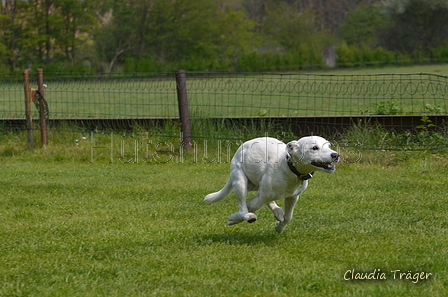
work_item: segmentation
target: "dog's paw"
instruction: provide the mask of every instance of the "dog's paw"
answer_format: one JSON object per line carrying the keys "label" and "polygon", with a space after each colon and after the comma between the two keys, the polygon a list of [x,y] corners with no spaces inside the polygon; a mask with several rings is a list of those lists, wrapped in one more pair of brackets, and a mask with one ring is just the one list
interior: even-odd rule
{"label": "dog's paw", "polygon": [[253,213],[248,213],[244,215],[244,221],[245,219],[248,223],[252,223],[256,221],[257,220],[257,216]]}
{"label": "dog's paw", "polygon": [[278,234],[282,234],[286,226],[287,225],[281,224],[283,223],[279,221],[279,223],[278,221],[275,227],[275,229]]}
{"label": "dog's paw", "polygon": [[240,223],[244,221],[245,219],[243,214],[239,212],[238,212],[229,216],[228,220],[227,225],[232,225]]}
{"label": "dog's paw", "polygon": [[238,212],[233,214],[228,218],[227,226],[228,225],[232,225],[240,223],[244,221],[251,223],[255,222],[257,220],[257,216],[253,213],[242,213]]}
{"label": "dog's paw", "polygon": [[229,217],[229,218],[226,225],[228,226],[233,225],[240,223],[244,221],[244,219],[237,218],[233,218]]}
{"label": "dog's paw", "polygon": [[276,208],[272,210],[272,211],[274,215],[274,216],[278,221],[283,222],[284,220],[284,214],[283,210],[279,207]]}

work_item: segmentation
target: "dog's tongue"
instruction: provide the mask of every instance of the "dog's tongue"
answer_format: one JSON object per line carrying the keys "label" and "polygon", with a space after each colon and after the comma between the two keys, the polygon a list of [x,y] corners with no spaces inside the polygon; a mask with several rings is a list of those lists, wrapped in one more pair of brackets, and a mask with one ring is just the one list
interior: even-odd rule
{"label": "dog's tongue", "polygon": [[334,165],[330,163],[321,163],[314,162],[310,163],[314,166],[319,167],[326,169],[332,170],[333,168],[334,170]]}

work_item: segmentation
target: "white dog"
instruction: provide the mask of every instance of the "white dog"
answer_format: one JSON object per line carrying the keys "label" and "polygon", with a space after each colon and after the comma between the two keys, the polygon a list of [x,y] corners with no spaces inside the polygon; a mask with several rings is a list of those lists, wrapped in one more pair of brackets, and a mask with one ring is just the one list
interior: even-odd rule
{"label": "white dog", "polygon": [[[308,187],[308,179],[312,177],[316,169],[330,173],[335,171],[335,166],[330,163],[339,161],[339,154],[330,148],[330,143],[322,137],[316,136],[308,136],[286,144],[276,139],[266,137],[254,139],[241,144],[231,162],[229,179],[221,190],[207,195],[204,200],[211,203],[223,200],[234,190],[239,201],[239,211],[231,215],[228,219],[227,225],[231,225],[246,221],[250,223],[257,221],[257,216],[253,213],[264,205],[269,207],[278,221],[275,228],[278,233],[282,233],[292,218],[294,208],[299,196]],[[284,212],[274,201],[285,198]],[[248,191],[258,191],[251,200],[246,203]]]}

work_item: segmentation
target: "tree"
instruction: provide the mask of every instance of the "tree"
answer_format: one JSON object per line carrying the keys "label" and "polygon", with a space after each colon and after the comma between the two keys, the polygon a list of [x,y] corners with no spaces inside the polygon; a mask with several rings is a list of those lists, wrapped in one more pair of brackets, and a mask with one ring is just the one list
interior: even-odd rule
{"label": "tree", "polygon": [[51,64],[54,58],[60,56],[59,60],[74,62],[76,55],[76,48],[88,39],[79,37],[83,34],[90,34],[93,27],[98,24],[97,10],[96,3],[100,0],[4,0],[0,8],[0,45],[4,62],[10,66],[11,71],[15,70],[17,63],[21,63],[21,67],[28,67],[33,64]]}
{"label": "tree", "polygon": [[103,26],[99,28],[95,34],[95,45],[100,59],[108,62],[108,72],[111,72],[116,62],[123,54],[132,49],[139,43],[137,36],[137,28],[143,25],[133,16],[136,11],[132,1],[127,1],[115,0],[111,8],[112,17]]}
{"label": "tree", "polygon": [[112,18],[97,32],[96,41],[98,52],[105,60],[109,61],[108,71],[112,71],[117,62],[131,57],[132,61],[145,60],[156,61],[160,64],[169,65],[175,63],[194,61],[203,68],[211,67],[222,57],[235,55],[250,44],[250,30],[254,23],[244,18],[245,14],[241,11],[232,11],[230,7],[222,9],[218,4],[208,0],[136,0],[120,1],[116,0],[112,8]]}
{"label": "tree", "polygon": [[299,65],[308,64],[308,67],[313,64],[323,64],[323,58],[322,51],[324,47],[333,44],[333,40],[326,30],[319,29],[318,23],[319,19],[315,11],[311,10],[301,12],[297,4],[301,1],[295,1],[291,3],[283,2],[279,3],[273,2],[266,6],[267,15],[262,25],[262,30],[270,44],[271,50],[284,52],[290,57],[294,56]]}
{"label": "tree", "polygon": [[58,0],[54,0],[54,4],[57,9],[54,13],[53,19],[55,19],[53,23],[55,27],[54,34],[56,45],[65,55],[65,59],[68,61],[73,62],[77,54],[76,49],[86,38],[80,38],[84,34],[91,35],[99,20],[96,14],[95,5],[95,1],[91,0],[90,1]]}
{"label": "tree", "polygon": [[444,0],[388,0],[384,2],[384,13],[390,18],[391,26],[381,31],[381,39],[382,43],[386,48],[399,51],[410,54],[418,53],[421,59],[425,54],[430,58],[432,54],[431,49],[439,46],[448,40],[448,1]]}
{"label": "tree", "polygon": [[285,50],[291,49],[299,47],[303,43],[314,43],[316,36],[319,32],[316,26],[317,17],[314,11],[310,10],[303,13],[299,11],[295,5],[284,2],[276,3],[273,2],[266,7],[267,14],[262,27],[263,32],[269,39],[274,40]]}
{"label": "tree", "polygon": [[2,62],[9,66],[11,72],[15,70],[19,57],[23,56],[26,51],[33,42],[37,38],[25,30],[26,24],[32,21],[29,14],[27,12],[30,7],[29,2],[14,0],[5,0],[0,7],[0,53],[3,60]]}
{"label": "tree", "polygon": [[342,23],[339,31],[339,35],[348,45],[363,46],[368,46],[375,47],[378,43],[378,36],[377,32],[379,28],[383,27],[388,21],[385,15],[382,13],[380,4],[376,3],[371,5],[362,5],[349,12],[346,18]]}
{"label": "tree", "polygon": [[152,22],[148,23],[148,29],[147,42],[156,58],[161,61],[178,61],[197,58],[205,58],[212,59],[230,48],[241,45],[241,40],[246,37],[247,26],[243,19],[241,14],[235,13],[228,9],[221,10],[220,6],[209,0],[178,0],[172,1],[158,0],[156,5],[150,16]]}

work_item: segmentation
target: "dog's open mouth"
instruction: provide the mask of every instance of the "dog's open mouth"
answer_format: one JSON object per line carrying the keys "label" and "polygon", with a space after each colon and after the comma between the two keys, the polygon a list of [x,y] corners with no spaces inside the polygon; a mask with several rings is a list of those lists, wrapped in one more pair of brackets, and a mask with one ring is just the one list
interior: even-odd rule
{"label": "dog's open mouth", "polygon": [[335,169],[334,165],[330,163],[318,162],[311,162],[311,166],[312,165],[315,167],[321,168],[325,170],[333,171]]}

